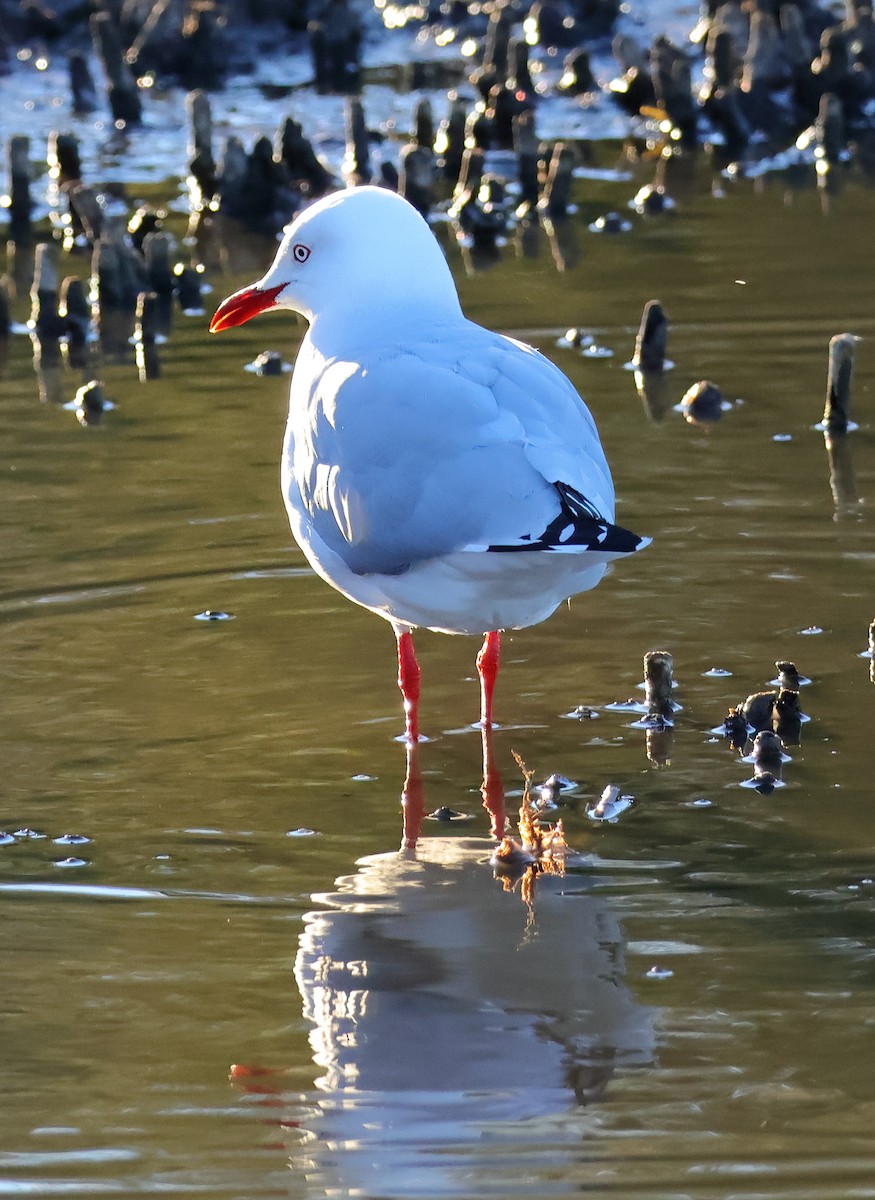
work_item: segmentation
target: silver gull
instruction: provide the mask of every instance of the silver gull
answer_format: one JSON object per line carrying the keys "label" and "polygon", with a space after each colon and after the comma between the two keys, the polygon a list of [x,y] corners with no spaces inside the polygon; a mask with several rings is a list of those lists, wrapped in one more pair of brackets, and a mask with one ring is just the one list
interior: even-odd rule
{"label": "silver gull", "polygon": [[308,207],[288,226],[273,263],[261,280],[222,301],[209,328],[215,333],[276,307],[298,311],[310,322],[293,371],[281,475],[284,498],[294,536],[315,571],[346,596],[390,621],[396,636],[408,741],[417,741],[420,676],[411,633],[416,626],[453,634],[486,634],[476,662],[481,683],[481,723],[491,727],[502,630],[541,623],[564,599],[597,585],[610,561],[640,549],[649,541],[615,525],[613,483],[592,416],[566,376],[537,350],[471,322],[464,316],[449,267],[427,223],[407,201],[382,188],[360,187],[332,195]]}

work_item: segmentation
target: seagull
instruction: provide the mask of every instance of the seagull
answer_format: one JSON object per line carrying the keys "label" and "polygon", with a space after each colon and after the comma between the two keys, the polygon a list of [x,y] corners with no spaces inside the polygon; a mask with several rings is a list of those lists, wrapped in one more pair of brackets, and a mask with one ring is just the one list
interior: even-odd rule
{"label": "seagull", "polygon": [[427,222],[405,199],[383,188],[362,186],[330,195],[307,207],[287,226],[273,263],[261,279],[222,301],[211,322],[211,333],[237,326],[265,311],[281,307],[302,314],[310,324],[294,366],[281,469],[282,492],[294,537],[314,571],[347,597],[390,621],[395,634],[408,744],[419,740],[420,673],[411,632],[416,628],[485,637],[477,658],[483,728],[493,726],[493,695],[500,662],[501,631],[540,624],[568,597],[596,586],[610,561],[634,552],[650,541],[614,524],[614,487],[592,415],[566,376],[536,349],[466,319],[449,266]]}

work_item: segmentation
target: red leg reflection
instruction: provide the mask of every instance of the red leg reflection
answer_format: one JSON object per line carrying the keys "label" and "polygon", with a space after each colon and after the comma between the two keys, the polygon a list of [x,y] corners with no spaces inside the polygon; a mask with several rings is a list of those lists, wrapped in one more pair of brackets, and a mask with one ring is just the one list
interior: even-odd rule
{"label": "red leg reflection", "polygon": [[408,738],[406,748],[406,776],[401,797],[403,817],[402,849],[414,849],[420,836],[425,804],[424,787],[419,764],[419,747],[417,742]]}
{"label": "red leg reflection", "polygon": [[399,668],[398,683],[403,697],[406,726],[406,737],[408,742],[416,743],[419,737],[418,714],[418,704],[420,692],[420,669],[417,661],[411,632],[407,629],[400,633],[396,629]]}
{"label": "red leg reflection", "polygon": [[476,662],[481,684],[481,723],[485,729],[493,726],[493,694],[500,664],[501,635],[498,630],[486,633],[483,645],[477,656]]}
{"label": "red leg reflection", "polygon": [[492,728],[484,724],[481,731],[483,754],[483,782],[481,788],[483,804],[490,816],[490,832],[498,841],[504,837],[506,820],[503,782],[495,764]]}

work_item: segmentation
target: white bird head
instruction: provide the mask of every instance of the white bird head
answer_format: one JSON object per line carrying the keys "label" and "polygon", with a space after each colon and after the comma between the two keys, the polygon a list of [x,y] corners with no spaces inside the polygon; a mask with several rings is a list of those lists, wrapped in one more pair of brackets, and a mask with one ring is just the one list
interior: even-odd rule
{"label": "white bird head", "polygon": [[277,307],[295,310],[313,323],[323,314],[346,318],[366,312],[422,310],[423,315],[459,315],[460,311],[455,285],[445,258],[426,221],[405,199],[379,187],[360,187],[330,195],[307,208],[287,227],[272,266],[260,280],[222,301],[209,327],[212,333],[244,323],[259,313]]}

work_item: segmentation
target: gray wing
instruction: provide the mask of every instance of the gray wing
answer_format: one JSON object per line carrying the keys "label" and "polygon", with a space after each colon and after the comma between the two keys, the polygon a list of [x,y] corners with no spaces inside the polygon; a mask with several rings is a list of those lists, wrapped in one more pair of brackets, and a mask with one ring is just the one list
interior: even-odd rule
{"label": "gray wing", "polygon": [[503,549],[532,547],[564,513],[564,498],[556,483],[566,486],[585,502],[585,517],[609,521],[613,515],[613,490],[592,417],[564,375],[534,351],[468,323],[448,352],[446,342],[396,346],[358,362],[330,361],[314,379],[307,396],[293,395],[293,475],[315,533],[357,573],[399,573],[415,562],[470,547]]}

